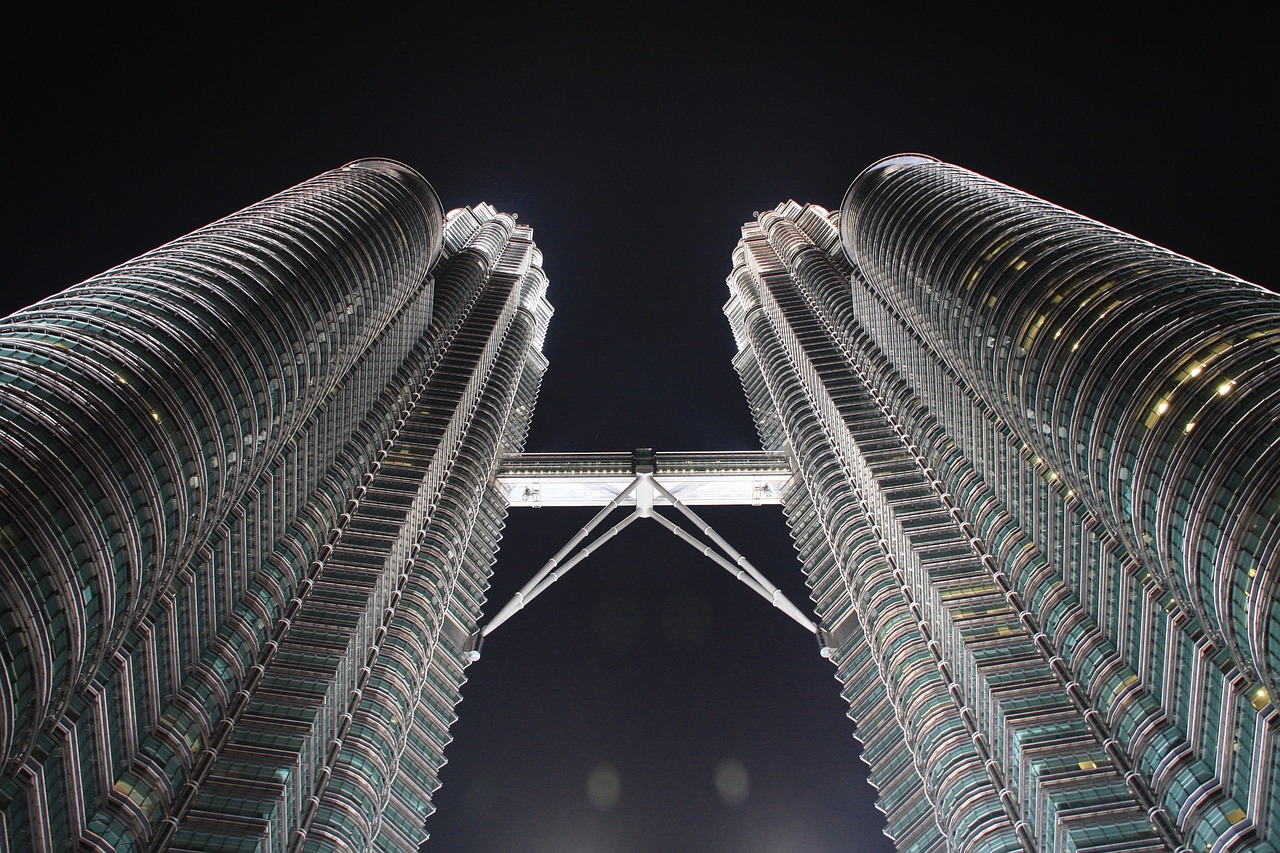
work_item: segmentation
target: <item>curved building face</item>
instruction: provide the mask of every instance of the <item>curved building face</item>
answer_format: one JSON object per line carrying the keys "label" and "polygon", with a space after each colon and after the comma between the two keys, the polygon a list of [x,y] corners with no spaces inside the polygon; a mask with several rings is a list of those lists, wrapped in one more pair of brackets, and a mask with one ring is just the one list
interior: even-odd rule
{"label": "curved building face", "polygon": [[539,351],[550,313],[540,258],[528,228],[485,205],[444,214],[433,190],[415,171],[389,160],[361,160],[313,179],[0,320],[0,760],[0,826],[7,849],[411,849],[419,842],[458,693],[466,642],[473,631],[507,504],[489,482],[498,455],[521,447],[545,362]]}
{"label": "curved building face", "polygon": [[726,308],[740,348],[736,361],[765,445],[792,450],[803,482],[786,499],[793,530],[893,838],[901,850],[1273,850],[1280,826],[1276,694],[1280,655],[1280,296],[965,170],[918,155],[899,155],[872,165],[851,186],[838,215],[789,202],[743,226]]}

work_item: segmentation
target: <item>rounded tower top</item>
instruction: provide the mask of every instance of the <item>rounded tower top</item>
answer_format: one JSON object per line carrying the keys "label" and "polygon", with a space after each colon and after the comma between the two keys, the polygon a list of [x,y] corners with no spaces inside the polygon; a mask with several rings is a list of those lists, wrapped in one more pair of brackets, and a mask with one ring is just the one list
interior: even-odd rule
{"label": "rounded tower top", "polygon": [[880,159],[863,170],[850,185],[840,205],[840,231],[843,248],[851,263],[857,264],[855,232],[858,207],[888,176],[907,166],[942,162],[936,158],[918,153],[903,153]]}
{"label": "rounded tower top", "polygon": [[358,159],[341,167],[340,171],[344,171],[357,169],[381,173],[397,180],[410,188],[418,198],[426,211],[433,243],[429,252],[432,265],[438,257],[443,244],[444,210],[438,195],[432,186],[419,171],[404,163],[390,158],[371,157]]}

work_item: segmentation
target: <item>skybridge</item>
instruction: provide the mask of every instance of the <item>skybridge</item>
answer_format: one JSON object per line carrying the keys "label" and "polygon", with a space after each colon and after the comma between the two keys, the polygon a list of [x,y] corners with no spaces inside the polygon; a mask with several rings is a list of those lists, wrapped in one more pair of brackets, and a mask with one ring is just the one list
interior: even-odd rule
{"label": "skybridge", "polygon": [[[525,453],[504,455],[497,473],[497,483],[506,495],[509,507],[605,506],[622,494],[638,475],[646,473],[657,477],[665,488],[652,496],[652,506],[672,506],[670,495],[687,506],[704,505],[777,505],[794,475],[787,453],[766,451],[656,453],[648,448],[631,452],[589,453]],[[644,501],[645,490],[638,489],[625,495],[618,506],[633,506]]]}

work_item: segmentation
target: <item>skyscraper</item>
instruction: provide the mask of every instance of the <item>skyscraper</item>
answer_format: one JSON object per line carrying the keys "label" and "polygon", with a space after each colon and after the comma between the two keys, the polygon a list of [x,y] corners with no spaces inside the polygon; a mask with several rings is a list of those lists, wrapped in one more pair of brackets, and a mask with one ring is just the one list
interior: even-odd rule
{"label": "skyscraper", "polygon": [[963,169],[914,154],[881,160],[858,176],[837,214],[790,201],[744,225],[725,305],[739,348],[735,361],[765,446],[794,454],[800,484],[784,496],[789,520],[892,836],[900,850],[1182,850],[1273,849],[1280,823],[1275,693],[1280,661],[1280,297]]}
{"label": "skyscraper", "polygon": [[433,190],[416,172],[390,160],[362,160],[319,176],[32,306],[0,323],[0,622],[4,632],[0,702],[0,848],[26,850],[167,848],[192,850],[413,849],[421,832],[506,505],[489,480],[498,456],[522,445],[545,361],[540,350],[550,313],[541,261],[528,228],[485,204],[444,214]]}
{"label": "skyscraper", "polygon": [[[716,561],[815,633],[835,665],[896,845],[905,850],[1266,850],[1277,846],[1280,505],[1280,297],[962,169],[913,154],[877,162],[854,182],[838,214],[789,202],[743,226],[725,308],[739,348],[735,360],[767,454],[565,454],[519,458],[545,362],[540,349],[552,310],[530,229],[484,204],[447,213],[419,174],[390,160],[363,160],[324,174],[0,321],[0,849],[413,850],[421,839],[508,502],[632,505],[698,548],[655,508],[705,502],[783,502],[817,609],[816,626],[731,548]],[[489,627],[525,604],[596,543],[560,565],[561,551]]]}

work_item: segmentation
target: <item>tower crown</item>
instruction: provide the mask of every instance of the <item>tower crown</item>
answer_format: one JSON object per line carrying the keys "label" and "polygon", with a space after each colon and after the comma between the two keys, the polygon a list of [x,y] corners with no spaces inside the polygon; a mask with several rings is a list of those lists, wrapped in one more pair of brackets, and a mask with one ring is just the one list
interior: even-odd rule
{"label": "tower crown", "polygon": [[850,185],[840,205],[840,232],[845,251],[851,262],[857,263],[856,232],[856,223],[859,206],[884,180],[894,173],[910,166],[941,162],[936,158],[918,153],[904,153],[880,159],[863,170]]}

